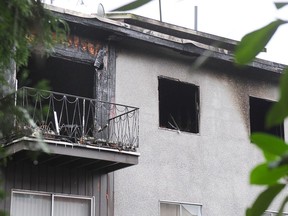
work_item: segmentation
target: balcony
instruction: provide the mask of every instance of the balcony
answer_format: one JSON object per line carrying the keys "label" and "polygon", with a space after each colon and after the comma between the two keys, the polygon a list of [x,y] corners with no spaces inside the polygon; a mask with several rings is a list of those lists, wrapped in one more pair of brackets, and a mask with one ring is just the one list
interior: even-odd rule
{"label": "balcony", "polygon": [[39,147],[44,143],[44,147],[48,147],[49,153],[47,154],[42,153],[37,159],[37,163],[47,163],[59,166],[71,166],[71,164],[76,164],[81,167],[102,172],[109,172],[136,164],[137,164],[139,155],[136,151],[139,146],[139,109],[134,107],[126,106],[118,104],[99,101],[93,99],[64,94],[48,91],[38,90],[24,87],[20,89],[15,93],[1,99],[0,104],[4,105],[12,113],[5,115],[7,126],[8,134],[1,139],[1,144],[6,150],[7,154],[22,160],[27,157],[25,153],[33,151],[39,151]]}

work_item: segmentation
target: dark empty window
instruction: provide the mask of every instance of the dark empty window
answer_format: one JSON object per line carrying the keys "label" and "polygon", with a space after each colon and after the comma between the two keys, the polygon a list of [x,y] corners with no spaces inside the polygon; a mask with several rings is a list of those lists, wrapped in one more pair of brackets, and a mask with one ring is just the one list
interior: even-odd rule
{"label": "dark empty window", "polygon": [[284,128],[283,123],[278,126],[277,126],[270,128],[266,128],[265,123],[266,115],[273,104],[273,102],[266,100],[258,98],[252,97],[250,97],[250,123],[251,133],[256,132],[263,132],[271,134],[279,137],[284,138]]}
{"label": "dark empty window", "polygon": [[[20,83],[19,87],[26,86],[33,87],[42,80],[47,80],[52,91],[68,94],[85,97],[92,98],[94,97],[93,86],[94,88],[94,80],[95,70],[92,64],[91,65],[78,63],[77,62],[69,61],[64,59],[51,57],[46,59],[45,58],[41,59],[34,56],[32,56],[29,61],[28,67],[29,73],[28,79],[24,83]],[[21,72],[17,75],[21,77]]]}
{"label": "dark empty window", "polygon": [[194,133],[199,133],[199,90],[198,86],[160,77],[159,78],[159,122],[161,127]]}

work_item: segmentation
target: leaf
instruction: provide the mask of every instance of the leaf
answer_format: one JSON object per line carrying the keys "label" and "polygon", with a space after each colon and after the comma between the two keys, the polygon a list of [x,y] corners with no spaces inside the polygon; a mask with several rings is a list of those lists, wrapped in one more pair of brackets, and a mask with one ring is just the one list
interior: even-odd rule
{"label": "leaf", "polygon": [[279,209],[277,216],[281,216],[284,214],[282,214],[284,210],[285,206],[288,201],[288,197],[286,197],[283,201],[280,208]]}
{"label": "leaf", "polygon": [[136,0],[132,2],[120,7],[113,10],[112,11],[112,12],[119,11],[126,11],[135,9],[144,5],[150,2],[151,1],[153,0]]}
{"label": "leaf", "polygon": [[5,211],[4,210],[0,210],[0,216],[8,216],[8,213]]}
{"label": "leaf", "polygon": [[284,155],[279,159],[269,163],[269,168],[273,168],[278,167],[285,165],[288,165],[288,155],[286,154]]}
{"label": "leaf", "polygon": [[[44,142],[42,137],[41,134],[37,135],[36,136],[38,140],[37,144],[39,145],[35,146],[37,150],[47,153],[51,153],[51,151],[48,145]],[[17,109],[21,112],[23,116],[27,121],[29,125],[33,128],[36,128],[37,126],[36,124],[30,116],[27,110],[20,107],[17,107]]]}
{"label": "leaf", "polygon": [[288,146],[282,139],[272,135],[263,133],[253,133],[251,136],[251,141],[256,145],[262,150],[265,152],[267,152],[274,155],[281,156],[287,152],[288,152]]}
{"label": "leaf", "polygon": [[277,194],[281,192],[281,190],[286,186],[283,184],[277,184],[275,185],[269,186],[268,188],[259,195],[253,204],[252,207],[247,209],[246,212],[246,216],[262,216],[262,215],[266,209],[268,209],[269,206]]}
{"label": "leaf", "polygon": [[237,46],[234,55],[235,53],[235,59],[236,63],[241,64],[246,64],[252,61],[256,56],[258,54],[263,50],[280,25],[281,25],[287,22],[284,21],[279,19],[275,21],[274,21],[267,25],[262,28],[259,29],[244,36],[240,42]]}
{"label": "leaf", "polygon": [[260,164],[253,169],[250,174],[250,182],[251,184],[262,185],[269,185],[276,184],[278,180],[285,176],[287,174],[288,170],[288,166],[281,166],[273,168],[270,168],[268,163],[264,163]]}
{"label": "leaf", "polygon": [[4,190],[2,189],[0,189],[0,200],[3,200],[5,198],[6,194]]}
{"label": "leaf", "polygon": [[263,151],[263,153],[264,157],[267,162],[275,161],[279,159],[279,156],[275,156],[274,154],[269,153],[265,151]]}
{"label": "leaf", "polygon": [[280,9],[285,6],[288,5],[288,3],[286,2],[276,2],[274,3],[277,9]]}
{"label": "leaf", "polygon": [[274,104],[270,110],[269,111],[266,118],[266,123],[267,127],[271,127],[279,124],[283,122],[284,120],[288,115],[288,69],[286,68],[282,75],[280,79],[280,98],[278,102]]}

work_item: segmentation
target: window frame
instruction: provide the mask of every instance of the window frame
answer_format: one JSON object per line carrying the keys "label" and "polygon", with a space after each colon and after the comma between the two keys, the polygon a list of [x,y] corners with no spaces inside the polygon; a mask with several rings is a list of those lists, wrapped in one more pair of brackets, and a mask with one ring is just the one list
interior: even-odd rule
{"label": "window frame", "polygon": [[[266,210],[263,215],[264,216],[265,214],[269,214],[269,216],[275,216],[279,213],[276,211],[274,211]],[[287,212],[283,212],[283,216],[288,216],[288,213]]]}
{"label": "window frame", "polygon": [[43,196],[47,196],[51,198],[50,200],[51,202],[51,215],[49,216],[53,216],[54,215],[53,213],[54,207],[55,197],[65,198],[83,200],[90,200],[90,216],[93,216],[95,213],[95,197],[93,196],[86,196],[70,194],[66,194],[50,192],[36,191],[28,190],[12,189],[11,192],[11,199],[10,214],[13,215],[13,204],[14,206],[13,199],[13,194],[21,194],[30,195]]}
{"label": "window frame", "polygon": [[[189,133],[190,134],[200,134],[200,88],[197,84],[182,81],[178,79],[164,76],[158,76],[158,126],[160,129],[164,129],[173,131]],[[162,79],[162,86],[170,82],[171,88],[180,87],[179,93],[183,92],[185,88],[190,88],[191,92],[187,92],[187,96],[193,96],[194,102],[188,102],[181,103],[183,112],[188,109],[192,108],[191,113],[190,121],[180,121],[180,125],[183,125],[178,127],[178,126],[174,119],[172,119],[173,126],[168,126],[168,124],[163,121],[163,116],[167,116],[164,118],[168,119],[167,115],[165,114],[166,110],[162,110],[163,105],[169,103],[167,99],[161,100],[160,101],[160,97],[169,98],[165,93],[160,94],[162,90],[163,92],[167,87],[160,89],[160,83]],[[170,107],[168,111],[170,110],[175,111],[175,109],[180,108],[177,106]],[[192,124],[194,119],[195,125],[188,126],[189,123]],[[184,114],[176,117],[183,118]],[[176,103],[177,101],[175,98],[174,100]],[[177,126],[175,128],[174,122]],[[182,107],[184,103],[184,108]],[[187,126],[185,127],[183,124]]]}
{"label": "window frame", "polygon": [[[278,101],[275,101],[264,98],[258,97],[249,95],[249,103],[248,101],[249,107],[249,130],[250,134],[257,132],[270,134],[271,135],[276,136],[280,138],[285,139],[285,126],[284,121],[280,124],[271,128],[270,130],[279,130],[279,134],[272,133],[265,129],[260,131],[254,130],[252,130],[252,120],[251,118],[253,114],[251,111],[251,101],[253,101],[253,103],[259,105],[260,101],[264,103],[268,103],[266,105],[266,107],[269,102],[271,106]],[[264,122],[265,124],[265,119],[267,114],[269,110],[269,107],[266,111],[266,113],[264,116]],[[254,118],[256,118],[255,116]],[[254,119],[253,121],[255,121]],[[255,114],[255,111],[254,112]]]}
{"label": "window frame", "polygon": [[165,204],[178,205],[180,206],[180,216],[181,216],[181,211],[182,213],[181,206],[181,205],[185,205],[198,206],[200,207],[200,215],[196,215],[199,216],[203,216],[202,209],[203,205],[200,203],[183,202],[177,201],[160,200],[159,200],[159,216],[161,216],[161,203]]}

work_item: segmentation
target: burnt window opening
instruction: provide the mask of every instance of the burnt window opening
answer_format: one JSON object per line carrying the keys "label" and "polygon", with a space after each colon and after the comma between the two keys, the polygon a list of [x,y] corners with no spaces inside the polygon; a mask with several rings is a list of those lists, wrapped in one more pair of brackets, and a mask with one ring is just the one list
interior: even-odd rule
{"label": "burnt window opening", "polygon": [[[86,64],[55,57],[43,58],[33,55],[29,60],[27,67],[21,68],[18,74],[19,88],[26,87],[38,88],[42,90],[50,90],[54,97],[45,97],[33,98],[33,94],[29,93],[27,104],[29,104],[31,110],[35,109],[34,121],[40,128],[45,129],[46,132],[53,131],[67,138],[66,141],[76,142],[79,137],[83,134],[84,128],[93,128],[93,118],[90,117],[94,111],[89,100],[82,99],[82,97],[94,99],[95,93],[94,95],[95,83],[95,70],[93,64]],[[39,85],[43,80],[47,81],[48,85]],[[86,135],[92,136],[92,130],[88,130]],[[25,79],[20,78],[24,75]],[[83,121],[84,115],[85,117],[85,121]]]}
{"label": "burnt window opening", "polygon": [[[29,60],[27,68],[22,68],[18,74],[18,80],[20,77],[19,88],[24,86],[31,87],[35,87],[39,82],[44,80],[48,81],[49,86],[52,91],[79,96],[91,98],[95,97],[94,96],[94,82],[95,70],[92,64],[90,65],[71,61],[59,58],[52,57],[48,58],[41,58],[36,56],[32,56]],[[21,81],[21,76],[25,70],[28,70],[28,75],[27,79]]]}
{"label": "burnt window opening", "polygon": [[284,127],[283,123],[277,126],[270,128],[266,128],[265,123],[266,116],[269,110],[273,104],[274,102],[258,98],[252,97],[250,97],[250,129],[251,133],[258,132],[262,132],[277,136],[281,138],[284,138]]}
{"label": "burnt window opening", "polygon": [[199,133],[199,88],[195,85],[169,79],[159,77],[158,81],[159,81],[158,91],[159,95],[159,123],[160,127],[188,132],[193,133]]}

